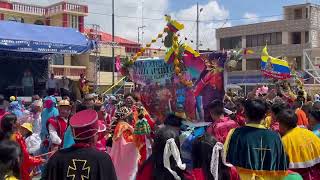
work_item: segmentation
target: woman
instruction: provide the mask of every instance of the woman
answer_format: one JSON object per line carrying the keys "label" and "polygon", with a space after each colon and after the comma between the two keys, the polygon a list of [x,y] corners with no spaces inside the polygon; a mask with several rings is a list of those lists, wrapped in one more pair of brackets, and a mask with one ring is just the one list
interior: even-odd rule
{"label": "woman", "polygon": [[136,180],[181,180],[186,179],[184,175],[185,171],[186,165],[182,163],[180,156],[179,148],[179,138],[178,140],[179,135],[175,129],[171,127],[163,127],[157,132],[155,136],[151,155],[145,162],[141,167],[137,173]]}
{"label": "woman", "polygon": [[0,179],[9,180],[18,180],[20,177],[20,172],[19,167],[20,169],[21,149],[20,151],[19,145],[12,141],[6,140],[2,140],[4,141],[0,141]]}
{"label": "woman", "polygon": [[309,115],[309,120],[310,130],[312,130],[314,134],[318,136],[320,139],[320,110],[312,110]]}
{"label": "woman", "polygon": [[21,149],[23,157],[22,162],[20,166],[21,179],[24,180],[30,180],[29,171],[30,168],[37,166],[43,163],[44,162],[42,159],[33,157],[28,154],[26,143],[23,137],[17,130],[17,118],[15,115],[11,114],[7,114],[2,118],[1,123],[1,128],[4,134],[3,135],[4,139],[9,140],[11,140],[17,142]]}
{"label": "woman", "polygon": [[189,179],[198,180],[240,180],[240,178],[235,167],[234,168],[231,164],[227,164],[224,157],[223,148],[223,144],[218,142],[210,135],[206,133],[202,136],[196,139],[193,144],[192,149],[193,168],[192,173],[192,178]]}

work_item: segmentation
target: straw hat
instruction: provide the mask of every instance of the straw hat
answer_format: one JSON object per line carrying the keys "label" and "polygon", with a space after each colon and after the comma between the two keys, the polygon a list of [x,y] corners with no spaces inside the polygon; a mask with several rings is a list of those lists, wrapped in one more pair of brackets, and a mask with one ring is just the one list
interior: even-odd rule
{"label": "straw hat", "polygon": [[20,126],[26,129],[30,132],[33,133],[33,129],[32,131],[33,127],[31,123],[24,123]]}

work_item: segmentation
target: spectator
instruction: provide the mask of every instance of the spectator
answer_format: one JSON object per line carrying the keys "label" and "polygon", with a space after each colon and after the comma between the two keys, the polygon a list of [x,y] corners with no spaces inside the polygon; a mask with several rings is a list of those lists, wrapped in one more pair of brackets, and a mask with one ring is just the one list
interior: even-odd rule
{"label": "spectator", "polygon": [[47,80],[46,87],[47,91],[49,96],[53,95],[57,92],[58,88],[58,84],[56,78],[55,80],[54,74],[51,74],[50,78]]}
{"label": "spectator", "polygon": [[7,140],[4,140],[0,141],[0,179],[11,180],[17,180],[21,178],[20,170],[21,164],[21,158],[22,156],[21,151],[18,144],[12,141]]}

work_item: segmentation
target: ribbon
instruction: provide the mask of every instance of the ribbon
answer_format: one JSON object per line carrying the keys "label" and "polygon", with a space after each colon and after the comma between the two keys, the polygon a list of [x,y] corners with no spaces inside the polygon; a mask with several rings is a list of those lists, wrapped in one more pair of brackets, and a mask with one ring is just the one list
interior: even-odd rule
{"label": "ribbon", "polygon": [[182,170],[185,170],[186,168],[186,164],[183,164],[181,159],[179,150],[176,144],[174,139],[172,138],[167,140],[164,150],[163,159],[164,167],[174,176],[175,180],[181,180],[181,179],[177,173],[171,169],[170,161],[170,157],[173,156],[176,162],[178,167]]}
{"label": "ribbon", "polygon": [[232,165],[226,162],[226,157],[224,155],[223,147],[224,147],[222,143],[218,142],[217,142],[213,148],[212,155],[211,159],[210,170],[214,178],[214,180],[218,180],[219,174],[218,169],[219,171],[219,159],[220,153],[221,151],[222,160],[224,165],[230,167],[232,167]]}

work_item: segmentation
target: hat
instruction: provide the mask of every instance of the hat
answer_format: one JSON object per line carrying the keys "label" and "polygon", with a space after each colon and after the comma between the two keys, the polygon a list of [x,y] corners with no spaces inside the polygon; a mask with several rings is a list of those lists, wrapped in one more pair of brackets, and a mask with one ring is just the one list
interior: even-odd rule
{"label": "hat", "polygon": [[61,100],[60,102],[59,100],[58,106],[71,106],[69,101],[67,100]]}
{"label": "hat", "polygon": [[24,123],[20,126],[26,129],[30,132],[33,133],[32,127],[33,129],[33,127],[31,123]]}
{"label": "hat", "polygon": [[96,111],[92,110],[84,110],[82,111],[81,111],[72,116],[70,120],[70,126],[72,127],[73,135],[75,140],[84,140],[90,138],[94,136],[98,133],[99,128],[98,121],[98,115]]}
{"label": "hat", "polygon": [[16,97],[14,96],[10,96],[10,101],[15,101],[16,99]]}

